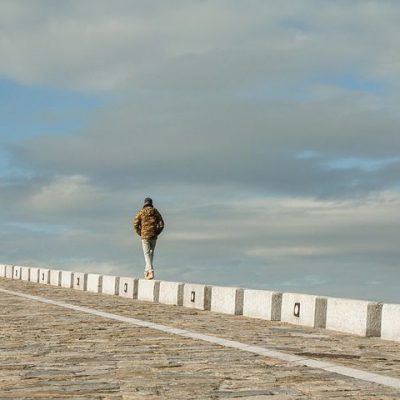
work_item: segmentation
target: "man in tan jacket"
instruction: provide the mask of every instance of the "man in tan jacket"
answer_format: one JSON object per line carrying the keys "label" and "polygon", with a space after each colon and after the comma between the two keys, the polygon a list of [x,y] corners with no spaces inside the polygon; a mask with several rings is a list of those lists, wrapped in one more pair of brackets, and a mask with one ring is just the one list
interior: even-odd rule
{"label": "man in tan jacket", "polygon": [[158,210],[153,207],[153,202],[151,198],[146,198],[142,209],[137,214],[134,220],[133,225],[136,232],[141,237],[145,261],[145,279],[154,279],[153,257],[157,239],[159,234],[164,230],[164,222],[162,217]]}

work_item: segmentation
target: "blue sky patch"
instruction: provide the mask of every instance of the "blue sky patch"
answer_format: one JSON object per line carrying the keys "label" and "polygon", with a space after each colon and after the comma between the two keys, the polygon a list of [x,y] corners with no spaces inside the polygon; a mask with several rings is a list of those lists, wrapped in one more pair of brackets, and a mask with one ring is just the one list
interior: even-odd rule
{"label": "blue sky patch", "polygon": [[352,91],[359,92],[372,93],[381,94],[385,92],[386,88],[385,82],[372,79],[363,78],[363,77],[355,72],[351,72],[338,75],[334,75],[323,77],[319,79],[319,83],[335,86]]}
{"label": "blue sky patch", "polygon": [[54,234],[61,234],[65,233],[65,231],[69,229],[69,225],[55,224],[39,224],[35,223],[17,222],[10,222],[6,224],[9,225],[8,226],[27,231],[39,233]]}
{"label": "blue sky patch", "polygon": [[349,157],[347,158],[341,158],[330,161],[324,164],[326,166],[331,169],[341,170],[356,169],[362,170],[366,172],[373,172],[390,165],[396,163],[400,163],[400,157],[395,157],[384,159],[379,160],[369,159],[365,159],[353,157]]}
{"label": "blue sky patch", "polygon": [[0,142],[5,142],[13,141],[28,137],[44,134],[69,134],[85,126],[89,119],[92,112],[106,103],[106,98],[102,96],[91,96],[72,91],[68,91],[44,87],[22,85],[9,80],[0,78]]}

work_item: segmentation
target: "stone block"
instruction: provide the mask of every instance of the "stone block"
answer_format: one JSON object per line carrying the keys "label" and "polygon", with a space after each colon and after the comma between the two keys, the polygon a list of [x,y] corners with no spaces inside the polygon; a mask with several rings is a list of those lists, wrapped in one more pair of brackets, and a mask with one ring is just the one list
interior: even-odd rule
{"label": "stone block", "polygon": [[157,302],[159,301],[159,297],[160,281],[155,280],[151,280],[139,279],[138,286],[138,300],[142,300],[146,301]]}
{"label": "stone block", "polygon": [[101,293],[102,291],[102,284],[103,276],[98,274],[93,274],[91,273],[87,275],[87,289],[85,289],[89,292],[97,293]]}
{"label": "stone block", "polygon": [[0,264],[0,277],[3,278],[5,277],[6,271],[6,265],[2,264]]}
{"label": "stone block", "polygon": [[61,271],[61,287],[66,288],[73,288],[73,284],[74,274],[72,271],[63,271],[65,270]]}
{"label": "stone block", "polygon": [[103,275],[102,286],[102,293],[105,294],[114,295],[118,295],[119,293],[119,280],[120,278],[115,276]]}
{"label": "stone block", "polygon": [[28,267],[22,267],[21,272],[21,280],[25,281],[29,281],[30,279],[30,268]]}
{"label": "stone block", "polygon": [[282,293],[274,292],[273,291],[244,289],[243,315],[250,317],[276,321],[280,321],[281,317],[282,297]]}
{"label": "stone block", "polygon": [[31,282],[38,283],[39,281],[40,273],[40,269],[35,267],[31,267],[30,270],[30,274],[29,281]]}
{"label": "stone block", "polygon": [[22,279],[21,278],[22,268],[22,266],[14,266],[13,273],[13,279],[18,280]]}
{"label": "stone block", "polygon": [[74,272],[73,288],[77,290],[80,290],[85,291],[87,288],[87,279],[88,273]]}
{"label": "stone block", "polygon": [[211,286],[204,285],[198,284],[186,284],[185,282],[183,293],[183,306],[186,307],[193,308],[201,310],[211,310],[211,294],[212,290]]}
{"label": "stone block", "polygon": [[400,304],[383,304],[382,311],[381,337],[381,338],[387,340],[391,340],[400,342]]}
{"label": "stone block", "polygon": [[5,268],[6,271],[5,276],[7,278],[12,279],[13,277],[14,266],[12,265],[6,265]]}
{"label": "stone block", "polygon": [[54,286],[60,286],[61,284],[61,271],[59,270],[50,270],[50,284]]}
{"label": "stone block", "polygon": [[326,321],[327,299],[325,298],[312,295],[293,293],[283,293],[282,298],[282,304],[281,321],[298,325],[322,328],[326,328]]}
{"label": "stone block", "polygon": [[160,281],[159,298],[159,303],[171,305],[175,305],[182,306],[183,302],[183,294],[184,284],[182,283],[176,282]]}
{"label": "stone block", "polygon": [[381,314],[382,306],[377,303],[359,300],[335,298],[327,298],[327,317],[326,328],[332,330],[354,334],[362,336],[380,336],[381,320]]}
{"label": "stone block", "polygon": [[243,315],[243,300],[244,290],[239,288],[229,287],[224,287],[212,286],[211,307],[211,311],[221,313],[236,315]]}
{"label": "stone block", "polygon": [[120,277],[119,288],[119,296],[128,298],[132,299],[136,299],[138,294],[138,279],[126,277]]}
{"label": "stone block", "polygon": [[50,282],[50,271],[51,270],[47,269],[40,268],[39,273],[39,283],[44,284],[49,284]]}

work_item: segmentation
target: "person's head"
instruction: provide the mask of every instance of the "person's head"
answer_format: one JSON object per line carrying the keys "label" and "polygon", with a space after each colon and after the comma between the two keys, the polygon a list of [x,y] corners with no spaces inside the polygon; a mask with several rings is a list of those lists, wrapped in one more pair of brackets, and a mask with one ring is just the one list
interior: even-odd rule
{"label": "person's head", "polygon": [[149,206],[153,206],[153,202],[151,198],[148,197],[144,199],[144,207]]}

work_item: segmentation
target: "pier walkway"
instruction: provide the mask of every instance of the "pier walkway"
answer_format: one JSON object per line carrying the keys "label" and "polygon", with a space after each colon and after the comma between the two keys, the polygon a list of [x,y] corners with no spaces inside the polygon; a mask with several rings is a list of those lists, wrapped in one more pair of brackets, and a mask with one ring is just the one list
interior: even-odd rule
{"label": "pier walkway", "polygon": [[326,330],[294,326],[282,323],[214,313],[127,299],[117,296],[95,294],[81,291],[0,278],[0,399],[239,399],[325,399],[400,399],[400,343],[337,333]]}

